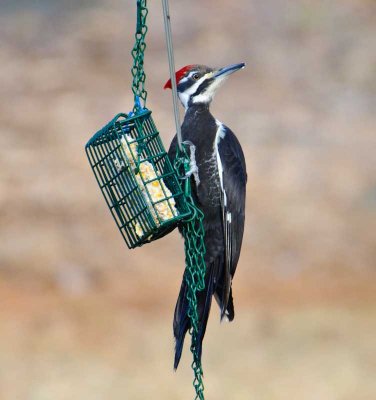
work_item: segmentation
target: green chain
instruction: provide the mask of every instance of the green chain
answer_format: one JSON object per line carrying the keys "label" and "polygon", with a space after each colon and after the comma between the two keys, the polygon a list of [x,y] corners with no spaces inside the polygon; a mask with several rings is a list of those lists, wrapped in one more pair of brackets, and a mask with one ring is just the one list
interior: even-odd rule
{"label": "green chain", "polygon": [[204,387],[202,379],[203,371],[197,350],[199,325],[197,307],[197,291],[203,290],[205,286],[205,270],[206,268],[204,258],[205,251],[203,221],[204,215],[194,204],[192,198],[188,198],[187,202],[192,211],[192,217],[183,223],[183,235],[185,242],[185,250],[186,262],[185,279],[187,286],[187,298],[189,303],[188,314],[191,321],[191,327],[189,332],[192,337],[191,345],[190,349],[193,355],[193,361],[191,365],[194,373],[194,379],[193,384],[195,388],[196,394],[195,400],[197,399],[204,400]]}
{"label": "green chain", "polygon": [[131,70],[133,78],[132,86],[132,90],[134,94],[134,112],[141,108],[140,99],[143,99],[145,108],[147,93],[145,86],[146,75],[144,71],[144,53],[146,48],[145,37],[148,30],[146,23],[146,18],[148,13],[147,4],[147,0],[137,0],[137,24],[135,36],[135,43],[131,52],[133,59],[133,65]]}
{"label": "green chain", "polygon": [[[195,205],[191,192],[191,183],[189,178],[185,180],[185,195],[188,206],[191,210],[191,214],[190,218],[182,222],[182,232],[184,239],[186,268],[184,274],[184,278],[187,285],[188,315],[191,322],[191,327],[189,331],[191,338],[191,345],[190,349],[193,355],[193,361],[191,365],[194,373],[194,379],[193,383],[196,393],[195,400],[204,400],[204,395],[203,372],[197,349],[199,325],[199,320],[197,308],[197,292],[205,289],[205,280],[206,266],[204,258],[206,252],[204,240],[204,230],[203,223],[204,215],[200,209]],[[189,158],[184,148],[181,156],[179,149],[177,155],[175,162],[175,167],[177,171],[181,171],[184,165],[184,176],[189,170]]]}

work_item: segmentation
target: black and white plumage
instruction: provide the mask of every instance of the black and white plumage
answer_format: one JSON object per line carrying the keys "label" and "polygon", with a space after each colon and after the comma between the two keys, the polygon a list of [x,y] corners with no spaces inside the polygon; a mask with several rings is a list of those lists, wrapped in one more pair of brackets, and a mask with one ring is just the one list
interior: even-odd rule
{"label": "black and white plumage", "polygon": [[[186,112],[182,127],[182,137],[184,141],[190,141],[195,147],[195,155],[198,173],[191,177],[193,197],[197,206],[203,211],[206,249],[205,261],[206,265],[205,289],[198,294],[199,333],[197,346],[201,358],[202,342],[205,333],[213,295],[219,305],[221,318],[226,318],[231,322],[234,317],[234,309],[232,293],[232,282],[240,254],[244,229],[246,184],[247,179],[244,155],[238,140],[231,130],[212,116],[209,107],[216,90],[231,73],[243,68],[245,64],[237,64],[216,70],[202,65],[190,65],[179,70],[176,75],[178,94]],[[186,333],[190,327],[190,322],[187,314],[188,304],[186,297],[186,284],[184,278],[181,287],[175,310],[173,327],[176,344],[174,368],[178,367]],[[174,160],[178,141],[175,135],[169,150],[169,157]],[[171,88],[171,81],[167,81],[165,88]]]}

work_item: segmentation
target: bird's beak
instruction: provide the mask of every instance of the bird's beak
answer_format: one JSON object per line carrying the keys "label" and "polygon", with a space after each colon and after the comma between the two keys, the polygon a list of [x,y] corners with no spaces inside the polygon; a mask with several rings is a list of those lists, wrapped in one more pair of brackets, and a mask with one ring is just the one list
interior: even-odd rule
{"label": "bird's beak", "polygon": [[213,76],[214,78],[218,78],[219,77],[223,78],[245,67],[245,63],[240,63],[236,64],[233,64],[219,69],[215,71],[214,70]]}

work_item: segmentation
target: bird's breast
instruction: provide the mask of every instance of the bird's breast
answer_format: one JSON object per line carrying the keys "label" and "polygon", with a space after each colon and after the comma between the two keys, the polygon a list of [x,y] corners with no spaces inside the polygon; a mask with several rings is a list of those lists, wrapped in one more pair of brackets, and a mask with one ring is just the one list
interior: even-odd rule
{"label": "bird's breast", "polygon": [[217,207],[221,205],[221,197],[222,195],[220,173],[221,175],[221,164],[218,152],[218,142],[223,137],[222,130],[222,124],[211,115],[208,108],[196,106],[188,109],[182,127],[183,140],[191,142],[195,147],[195,154],[196,164],[198,168],[198,176],[200,183],[194,183],[198,198],[201,206],[212,207]]}
{"label": "bird's breast", "polygon": [[197,188],[198,195],[201,203],[206,206],[211,207],[215,207],[220,206],[221,202],[221,188],[218,165],[217,156],[215,150],[211,153],[207,154],[201,159],[197,161],[200,183]]}

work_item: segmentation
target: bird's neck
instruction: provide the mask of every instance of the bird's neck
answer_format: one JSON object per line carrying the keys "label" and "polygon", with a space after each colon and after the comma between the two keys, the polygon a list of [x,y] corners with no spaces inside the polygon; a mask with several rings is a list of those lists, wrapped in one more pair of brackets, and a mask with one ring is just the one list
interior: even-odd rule
{"label": "bird's neck", "polygon": [[215,119],[210,112],[209,108],[209,104],[205,103],[196,103],[187,108],[182,126],[182,133],[184,140],[190,140],[196,142],[206,141],[209,143],[212,141],[209,138],[213,137],[214,139],[217,128]]}
{"label": "bird's neck", "polygon": [[184,120],[188,118],[189,119],[194,118],[194,119],[203,117],[204,116],[211,115],[209,107],[211,105],[208,103],[193,103],[186,108],[185,112],[185,116]]}

